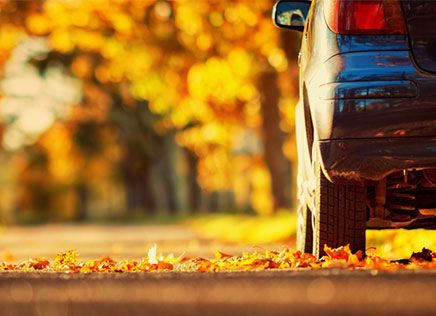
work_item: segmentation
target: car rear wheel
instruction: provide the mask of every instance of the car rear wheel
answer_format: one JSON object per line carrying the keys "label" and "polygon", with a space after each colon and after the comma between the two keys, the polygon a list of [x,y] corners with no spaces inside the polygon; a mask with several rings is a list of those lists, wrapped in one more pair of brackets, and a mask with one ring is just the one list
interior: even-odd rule
{"label": "car rear wheel", "polygon": [[365,251],[365,244],[366,240],[365,236],[366,222],[366,188],[362,185],[350,183],[332,183],[326,178],[320,168],[316,171],[317,185],[315,192],[315,231],[313,235],[314,240],[313,247],[313,255],[320,257],[324,255],[324,245],[335,248],[349,244],[353,253],[359,250]]}

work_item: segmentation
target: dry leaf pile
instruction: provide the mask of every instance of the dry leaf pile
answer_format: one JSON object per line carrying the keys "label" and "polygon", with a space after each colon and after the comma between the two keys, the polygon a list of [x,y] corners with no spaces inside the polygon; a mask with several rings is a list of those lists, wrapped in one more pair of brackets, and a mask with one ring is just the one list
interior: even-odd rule
{"label": "dry leaf pile", "polygon": [[110,257],[106,256],[96,260],[80,261],[75,251],[71,250],[57,255],[52,262],[44,258],[31,259],[19,264],[15,264],[4,262],[0,264],[0,271],[49,271],[75,273],[110,272],[145,272],[170,270],[185,271],[207,272],[282,269],[313,269],[332,268],[355,269],[371,269],[393,271],[401,269],[436,269],[436,253],[424,248],[421,252],[413,253],[409,259],[395,260],[390,260],[371,255],[363,256],[362,252],[352,253],[348,245],[334,249],[325,246],[324,250],[327,255],[319,259],[310,254],[306,254],[287,248],[277,251],[270,251],[247,253],[238,256],[234,256],[221,252],[217,252],[214,259],[206,259],[198,257],[183,257],[175,258],[171,256],[165,257],[156,257],[156,244],[148,252],[148,256],[140,260],[126,260],[116,261]]}

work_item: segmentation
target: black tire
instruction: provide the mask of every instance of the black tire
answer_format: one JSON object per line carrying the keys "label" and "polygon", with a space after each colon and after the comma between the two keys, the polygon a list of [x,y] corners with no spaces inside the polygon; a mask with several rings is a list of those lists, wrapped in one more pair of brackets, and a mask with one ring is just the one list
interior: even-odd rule
{"label": "black tire", "polygon": [[312,219],[312,215],[310,211],[305,204],[299,206],[297,217],[298,215],[297,222],[297,240],[298,242],[297,247],[299,251],[306,253],[312,253],[313,249],[313,238]]}
{"label": "black tire", "polygon": [[334,248],[349,244],[353,253],[359,250],[365,252],[366,238],[365,232],[366,228],[366,187],[362,185],[349,183],[333,183],[329,181],[319,168],[317,175],[317,185],[315,195],[315,207],[316,217],[313,254],[318,257],[325,255],[324,250],[324,245]]}

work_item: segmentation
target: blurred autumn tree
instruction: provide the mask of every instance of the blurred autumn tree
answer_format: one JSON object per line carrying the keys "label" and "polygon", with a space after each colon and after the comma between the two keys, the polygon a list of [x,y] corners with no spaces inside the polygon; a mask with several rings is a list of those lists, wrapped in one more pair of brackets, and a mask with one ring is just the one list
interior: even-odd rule
{"label": "blurred autumn tree", "polygon": [[29,61],[43,77],[54,66],[82,81],[82,100],[73,106],[69,114],[42,134],[32,148],[37,148],[37,154],[30,155],[18,181],[22,190],[19,207],[40,210],[33,201],[39,195],[49,208],[52,200],[59,199],[59,190],[48,189],[42,193],[28,186],[32,183],[31,170],[37,169],[46,174],[52,187],[63,187],[66,196],[75,195],[72,217],[82,221],[89,216],[92,192],[102,178],[121,183],[125,192],[125,209],[131,212],[168,212],[172,215],[183,211],[247,209],[267,214],[292,205],[292,163],[295,159],[293,143],[293,105],[297,87],[295,59],[297,38],[274,29],[270,18],[273,2],[261,0],[160,1],[154,0],[47,0],[43,1],[16,1],[3,3],[0,37],[0,57],[3,64],[18,41],[25,37],[48,39],[49,49]]}

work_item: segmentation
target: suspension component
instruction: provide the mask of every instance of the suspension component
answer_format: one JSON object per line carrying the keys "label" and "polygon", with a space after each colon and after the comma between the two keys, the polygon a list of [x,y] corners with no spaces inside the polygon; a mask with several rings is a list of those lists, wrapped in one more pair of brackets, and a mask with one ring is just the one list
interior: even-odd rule
{"label": "suspension component", "polygon": [[[383,222],[386,228],[386,222],[390,223],[387,227],[401,227],[408,228],[417,227],[432,228],[436,227],[436,168],[429,170],[404,170],[391,174],[375,185],[372,198],[373,203],[370,209],[370,219],[378,219],[378,223]],[[375,221],[369,221],[375,224]]]}

